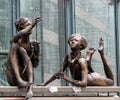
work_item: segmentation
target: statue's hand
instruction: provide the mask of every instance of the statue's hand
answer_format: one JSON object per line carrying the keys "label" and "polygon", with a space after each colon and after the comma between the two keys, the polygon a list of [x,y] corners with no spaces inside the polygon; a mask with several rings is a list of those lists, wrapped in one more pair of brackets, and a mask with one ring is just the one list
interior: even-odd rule
{"label": "statue's hand", "polygon": [[81,86],[81,81],[75,80],[73,80],[73,84],[76,86]]}
{"label": "statue's hand", "polygon": [[42,20],[42,17],[39,17],[35,18],[35,21],[36,23]]}
{"label": "statue's hand", "polygon": [[81,87],[86,87],[88,85],[86,84],[88,83],[77,80],[73,80],[73,84],[76,86]]}
{"label": "statue's hand", "polygon": [[38,22],[42,20],[42,17],[39,17],[35,18],[32,22],[32,27],[34,27]]}

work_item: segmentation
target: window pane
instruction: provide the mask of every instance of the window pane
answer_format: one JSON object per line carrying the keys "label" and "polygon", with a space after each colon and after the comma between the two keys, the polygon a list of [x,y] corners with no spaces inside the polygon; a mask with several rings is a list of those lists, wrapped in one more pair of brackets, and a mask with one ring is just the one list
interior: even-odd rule
{"label": "window pane", "polygon": [[[62,63],[65,52],[65,29],[64,12],[64,1],[62,0],[42,0],[42,6],[43,22],[43,60],[44,76],[44,81],[48,79],[51,76],[57,71],[61,68],[59,67],[62,66]],[[59,80],[56,81],[51,84],[52,85],[59,85],[61,84]]]}
{"label": "window pane", "polygon": [[2,86],[7,85],[8,85],[6,75],[6,61],[7,55],[0,55],[0,85],[4,85]]}
{"label": "window pane", "polygon": [[11,17],[11,1],[7,0],[0,0],[0,50],[8,50],[9,46],[9,42],[12,35],[12,31],[11,28],[12,30]]}
{"label": "window pane", "polygon": [[[20,0],[20,17],[26,17],[30,19],[31,21],[36,18],[36,17],[41,16],[40,10],[41,12],[40,6],[41,8],[40,4],[40,0]],[[37,24],[38,25],[33,28],[32,33],[30,37],[32,40],[36,40],[36,39],[41,42],[41,22],[40,22]],[[35,83],[37,83],[37,84],[41,81],[42,77],[41,74],[42,76],[41,67],[42,69],[41,64],[38,64],[40,65],[36,68],[35,69]]]}
{"label": "window pane", "polygon": [[[41,14],[40,11],[41,13],[41,9],[40,2],[41,4],[40,0],[20,0],[20,17],[28,17],[31,21],[37,17],[42,15]],[[41,24],[40,26],[41,22],[39,22],[37,26],[39,26],[34,28],[33,28],[32,32],[31,39],[36,39],[36,30],[37,32],[38,38],[37,38],[40,42],[40,38],[41,28],[40,29]]]}
{"label": "window pane", "polygon": [[[12,23],[11,16],[11,1],[9,0],[0,0],[0,54],[2,54],[4,52],[6,53],[5,49],[6,50],[8,50],[10,45],[10,41],[12,34],[12,25],[11,21]],[[0,55],[0,85],[8,85],[6,81],[6,60],[7,56],[6,55]]]}
{"label": "window pane", "polygon": [[[62,64],[63,57],[65,53],[65,31],[64,26],[65,28],[64,13],[64,9],[63,4],[64,6],[63,0],[20,0],[20,16],[23,17],[27,17],[31,19],[31,20],[36,17],[38,16],[42,16],[42,22],[38,23],[37,28],[35,27],[32,32],[33,32],[31,36],[32,39],[36,39],[36,31],[37,33],[37,39],[41,42],[40,47],[41,45],[41,49],[40,53],[41,53],[40,59],[40,63],[38,68],[36,68],[35,73],[35,84],[37,84],[46,80],[51,76],[57,71],[61,68],[60,67]],[[58,81],[53,83],[58,85],[61,83]]]}
{"label": "window pane", "polygon": [[[105,56],[106,56],[110,66],[113,72],[115,79],[117,79],[116,76],[116,65],[115,46],[115,41],[114,24],[114,0],[75,0],[73,3],[74,9],[73,9],[75,14],[75,18],[74,25],[76,33],[80,33],[83,36],[87,38],[88,42],[88,48],[86,50],[91,47],[98,48],[99,46],[99,39],[102,37],[104,41],[104,46]],[[104,75],[103,66],[100,56],[99,56],[98,52],[96,52],[93,57],[92,62],[92,66],[94,67],[95,71],[100,73]]]}

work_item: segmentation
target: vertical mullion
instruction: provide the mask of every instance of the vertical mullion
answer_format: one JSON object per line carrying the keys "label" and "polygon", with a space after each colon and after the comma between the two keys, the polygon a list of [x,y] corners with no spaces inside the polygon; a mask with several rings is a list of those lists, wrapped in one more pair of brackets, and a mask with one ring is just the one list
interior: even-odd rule
{"label": "vertical mullion", "polygon": [[[73,11],[72,6],[72,0],[65,0],[65,13],[66,27],[65,25],[66,29],[66,44],[65,45],[66,49],[65,47],[66,51],[65,49],[67,55],[68,52],[70,52],[70,49],[68,43],[67,45],[67,40],[69,37],[73,32],[73,22],[72,9]],[[70,77],[70,73],[68,69],[66,72]],[[67,81],[66,85],[70,85]]]}

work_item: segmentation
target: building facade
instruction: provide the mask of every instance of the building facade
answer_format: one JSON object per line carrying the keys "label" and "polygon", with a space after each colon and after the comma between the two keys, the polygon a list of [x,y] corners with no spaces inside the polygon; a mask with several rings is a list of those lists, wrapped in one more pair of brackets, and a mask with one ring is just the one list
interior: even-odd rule
{"label": "building facade", "polygon": [[[6,80],[6,63],[7,55],[10,45],[10,39],[16,34],[16,30],[14,24],[16,18],[21,17],[27,17],[32,21],[35,17],[40,16],[42,17],[42,21],[38,23],[36,27],[33,30],[33,32],[31,36],[31,39],[36,39],[40,41],[40,62],[38,67],[34,70],[35,72],[35,83],[33,84],[38,84],[43,82],[45,81],[57,71],[59,70],[62,65],[65,54],[70,51],[67,41],[68,37],[73,33],[78,33],[87,38],[88,43],[88,47],[83,51],[83,54],[85,54],[86,50],[91,47],[98,49],[99,45],[99,39],[102,37],[104,41],[104,46],[105,55],[113,72],[115,80],[115,85],[119,85],[120,65],[119,61],[120,57],[120,47],[119,45],[120,41],[119,37],[120,29],[119,31],[120,23],[120,9],[120,0],[0,0],[0,85],[8,85],[7,81]],[[93,57],[92,61],[92,65],[96,71],[104,75],[103,63],[102,62],[98,52],[96,51]],[[57,80],[53,82],[49,85],[70,85],[68,84],[62,80]],[[69,74],[69,69],[65,72]]]}

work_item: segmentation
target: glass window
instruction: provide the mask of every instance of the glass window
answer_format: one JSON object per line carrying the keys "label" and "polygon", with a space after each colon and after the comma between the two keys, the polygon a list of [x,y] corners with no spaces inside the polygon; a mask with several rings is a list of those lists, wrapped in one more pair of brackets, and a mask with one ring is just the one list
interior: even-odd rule
{"label": "glass window", "polygon": [[0,50],[8,50],[9,46],[9,42],[12,35],[11,32],[12,34],[12,30],[11,15],[11,1],[5,0],[0,0]]}
{"label": "glass window", "polygon": [[[30,19],[31,21],[37,17],[42,15],[41,14],[41,12],[40,14],[41,10],[41,4],[40,6],[41,2],[40,0],[20,0],[20,17],[26,17]],[[41,22],[40,22],[33,28],[32,33],[30,37],[32,40],[36,40],[37,38],[37,41],[41,42]],[[41,82],[42,78],[42,68],[40,63],[39,65],[35,70],[35,83]]]}
{"label": "glass window", "polygon": [[[42,16],[42,22],[38,23],[37,27],[33,29],[31,37],[31,39],[35,39],[36,37],[36,31],[37,33],[37,39],[41,42],[40,47],[41,47],[40,50],[41,55],[40,56],[40,61],[39,68],[38,66],[35,70],[35,83],[40,83],[46,80],[51,76],[57,71],[61,68],[60,67],[62,64],[63,57],[65,53],[65,32],[64,9],[64,1],[60,0],[20,0],[20,16],[23,17],[27,17],[31,19],[31,20],[36,17],[38,16]],[[58,84],[56,85],[62,84],[58,81],[53,83],[54,84]]]}
{"label": "glass window", "polygon": [[[62,65],[63,58],[65,55],[65,24],[64,17],[65,19],[64,12],[64,1],[62,0],[42,0],[42,14],[43,22],[42,20],[43,26],[43,54],[42,52],[43,56],[43,63],[44,81],[48,79],[50,77],[57,71],[59,70]],[[56,81],[50,84],[53,85],[60,85],[61,83],[61,82],[57,80],[58,81]]]}
{"label": "glass window", "polygon": [[10,44],[10,40],[12,35],[12,24],[11,11],[12,13],[11,6],[11,1],[9,0],[0,0],[0,85],[7,85],[6,78],[6,60],[7,56],[5,55],[1,55],[4,53],[8,54],[7,53],[6,51],[9,49]]}
{"label": "glass window", "polygon": [[[74,14],[74,30],[77,34],[78,33],[87,38],[88,42],[88,48],[86,50],[91,47],[97,48],[98,50],[99,44],[99,39],[102,37],[104,41],[104,47],[105,55],[107,58],[109,64],[112,70],[116,81],[116,63],[115,44],[115,40],[114,23],[114,0],[74,0],[73,4],[74,8],[73,10]],[[92,65],[96,71],[104,75],[103,66],[101,59],[97,51],[96,51],[93,57],[92,61]]]}
{"label": "glass window", "polygon": [[6,75],[6,61],[7,55],[0,55],[0,85],[4,85],[2,86],[7,85],[8,85]]}

